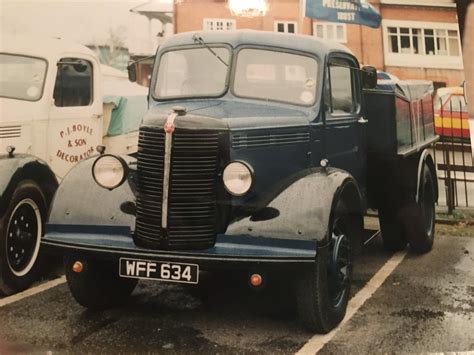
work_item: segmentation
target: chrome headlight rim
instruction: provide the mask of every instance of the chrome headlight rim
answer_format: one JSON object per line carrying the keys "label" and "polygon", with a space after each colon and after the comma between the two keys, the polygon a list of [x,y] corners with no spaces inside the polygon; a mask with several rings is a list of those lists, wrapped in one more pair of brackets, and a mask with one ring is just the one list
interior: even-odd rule
{"label": "chrome headlight rim", "polygon": [[[97,184],[98,185],[103,188],[111,191],[119,187],[127,180],[129,173],[130,170],[128,165],[125,160],[121,157],[113,154],[104,154],[97,157],[92,166],[92,175],[94,180]],[[118,183],[114,185],[108,186],[101,183],[97,178],[95,169],[100,160],[104,159],[105,158],[113,158],[117,160],[120,164],[122,168],[122,176]]]}
{"label": "chrome headlight rim", "polygon": [[[226,164],[223,170],[222,171],[222,179],[224,187],[227,192],[233,196],[238,197],[244,196],[246,194],[251,190],[254,185],[255,179],[255,175],[254,170],[250,164],[242,160],[233,160]],[[246,191],[239,193],[231,191],[228,187],[225,180],[225,172],[227,168],[231,165],[237,163],[243,165],[248,171],[250,175],[250,184]]]}

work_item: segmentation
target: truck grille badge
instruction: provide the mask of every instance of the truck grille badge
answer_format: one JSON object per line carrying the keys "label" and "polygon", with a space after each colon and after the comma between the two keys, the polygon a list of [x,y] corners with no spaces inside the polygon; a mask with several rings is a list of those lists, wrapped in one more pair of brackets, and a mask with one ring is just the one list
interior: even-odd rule
{"label": "truck grille badge", "polygon": [[164,126],[164,130],[166,134],[165,139],[165,149],[163,174],[163,183],[162,206],[162,216],[161,225],[163,229],[167,229],[168,211],[168,202],[169,190],[170,176],[171,158],[173,133],[175,129],[174,122],[178,114],[175,112],[169,114],[166,122]]}

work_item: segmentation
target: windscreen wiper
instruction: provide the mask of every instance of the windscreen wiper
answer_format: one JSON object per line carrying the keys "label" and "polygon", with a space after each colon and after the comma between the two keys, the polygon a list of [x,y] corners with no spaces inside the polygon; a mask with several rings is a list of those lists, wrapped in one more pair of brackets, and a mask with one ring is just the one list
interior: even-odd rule
{"label": "windscreen wiper", "polygon": [[229,67],[228,63],[227,63],[210,47],[205,43],[201,36],[200,36],[196,33],[195,33],[192,38],[195,43],[199,43],[204,46],[218,59],[227,67]]}

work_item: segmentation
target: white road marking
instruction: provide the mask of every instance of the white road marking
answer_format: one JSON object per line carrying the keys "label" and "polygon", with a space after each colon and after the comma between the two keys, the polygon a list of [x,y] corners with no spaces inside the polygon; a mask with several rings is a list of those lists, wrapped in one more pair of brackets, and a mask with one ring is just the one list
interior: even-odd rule
{"label": "white road marking", "polygon": [[401,262],[408,252],[404,251],[403,252],[399,252],[393,255],[382,267],[369,281],[348,303],[346,315],[342,322],[337,327],[327,334],[321,335],[315,335],[295,354],[300,355],[315,354],[323,348],[337,333],[355,314],[365,302],[369,299]]}
{"label": "white road marking", "polygon": [[62,284],[66,282],[65,275],[61,277],[53,280],[39,285],[14,295],[0,299],[0,308],[9,304],[13,303],[42,292]]}

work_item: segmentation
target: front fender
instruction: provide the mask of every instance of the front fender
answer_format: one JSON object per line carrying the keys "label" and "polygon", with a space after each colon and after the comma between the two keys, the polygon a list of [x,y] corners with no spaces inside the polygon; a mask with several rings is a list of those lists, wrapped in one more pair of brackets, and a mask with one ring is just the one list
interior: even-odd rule
{"label": "front fender", "polygon": [[348,209],[355,215],[362,216],[363,212],[360,194],[357,184],[351,175],[344,171],[337,169],[327,169],[317,168],[305,172],[306,175],[300,176],[264,208],[250,217],[237,221],[230,225],[226,233],[232,235],[245,235],[257,237],[266,237],[282,239],[309,240],[324,241],[327,237],[328,226],[331,222],[331,213],[335,204],[340,198],[344,198]]}
{"label": "front fender", "polygon": [[[92,174],[92,165],[97,157],[92,157],[77,164],[66,176],[62,181],[55,195],[52,206],[49,219],[49,224],[60,225],[67,225],[128,226],[133,227],[135,219],[134,210],[134,196],[129,181],[131,177],[119,187],[111,191],[105,189],[99,186],[94,180]],[[135,158],[125,155],[121,157],[129,164],[135,162]]]}
{"label": "front fender", "polygon": [[[268,238],[287,240],[301,240],[322,241],[326,239],[328,228],[331,222],[331,213],[336,202],[343,196],[350,211],[358,216],[362,215],[362,205],[359,191],[356,183],[350,174],[342,170],[330,168],[326,170],[318,168],[309,170],[295,177],[293,182],[264,208],[250,216],[231,223],[226,231],[225,236]],[[109,191],[98,186],[93,179],[91,172],[94,159],[92,158],[77,164],[64,179],[55,196],[49,220],[50,225],[61,225],[116,226],[127,226],[134,230],[135,216],[134,211],[129,210],[129,206],[133,206],[135,198],[129,183],[125,183],[113,191]],[[128,163],[136,160],[132,157],[124,156]]]}
{"label": "front fender", "polygon": [[24,180],[31,180],[37,183],[41,189],[49,205],[58,185],[57,180],[53,172],[47,164],[47,163],[34,156],[26,154],[16,154],[12,157],[5,155],[0,155],[0,219],[8,207],[9,203],[16,188],[19,183]]}

